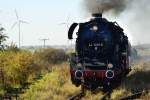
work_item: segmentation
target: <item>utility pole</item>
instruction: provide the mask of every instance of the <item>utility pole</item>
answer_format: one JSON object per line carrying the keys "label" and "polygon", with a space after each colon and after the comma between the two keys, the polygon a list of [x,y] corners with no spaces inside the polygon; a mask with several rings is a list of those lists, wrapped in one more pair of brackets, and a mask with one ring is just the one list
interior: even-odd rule
{"label": "utility pole", "polygon": [[50,40],[48,38],[44,38],[39,40],[43,41],[44,45],[43,43],[43,48],[47,47],[46,46],[46,41]]}

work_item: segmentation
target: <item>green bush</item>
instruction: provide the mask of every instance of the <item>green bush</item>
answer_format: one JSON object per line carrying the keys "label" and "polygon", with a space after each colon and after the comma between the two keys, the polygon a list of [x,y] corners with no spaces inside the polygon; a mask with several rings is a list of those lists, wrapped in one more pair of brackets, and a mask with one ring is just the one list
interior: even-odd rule
{"label": "green bush", "polygon": [[[51,71],[51,67],[48,66],[51,66],[53,64],[61,63],[65,61],[67,58],[67,56],[64,50],[60,49],[42,49],[33,53],[29,52],[31,51],[22,50],[14,48],[16,46],[13,46],[4,51],[0,51],[0,70],[2,70],[2,74],[4,75],[0,75],[0,90],[2,86],[3,89],[5,84],[6,87],[21,87],[24,83],[29,82],[35,81],[33,80],[36,78],[37,78],[43,73],[45,74],[50,69]],[[4,78],[4,83],[3,81]]]}
{"label": "green bush", "polygon": [[[36,51],[33,53],[29,51],[25,50],[18,49],[15,45],[12,45],[12,46],[3,51],[0,51],[0,70],[2,70],[2,74],[0,71],[0,91],[4,91],[5,90],[8,88],[11,88],[22,87],[24,83],[31,82],[32,82],[41,76],[41,74],[45,74],[50,71],[52,70],[51,67],[51,66],[56,64],[61,63],[67,60],[67,56],[64,50],[60,49],[43,49]],[[63,84],[63,81],[61,81],[61,84]],[[2,93],[0,92],[0,93],[1,95]]]}
{"label": "green bush", "polygon": [[49,67],[51,67],[51,65],[56,64],[58,64],[63,62],[67,60],[67,55],[64,50],[60,49],[57,49],[50,48],[46,49],[41,49],[34,52],[34,59],[35,63],[39,65],[39,66],[43,66],[44,68],[43,69],[49,70]]}
{"label": "green bush", "polygon": [[33,56],[30,52],[26,51],[13,52],[11,51],[4,51],[2,52],[1,50],[0,55],[0,68],[2,69],[4,78],[4,82],[6,87],[18,87],[20,86],[27,81],[28,81],[29,77],[30,77],[35,74],[37,68],[36,64],[34,64]]}

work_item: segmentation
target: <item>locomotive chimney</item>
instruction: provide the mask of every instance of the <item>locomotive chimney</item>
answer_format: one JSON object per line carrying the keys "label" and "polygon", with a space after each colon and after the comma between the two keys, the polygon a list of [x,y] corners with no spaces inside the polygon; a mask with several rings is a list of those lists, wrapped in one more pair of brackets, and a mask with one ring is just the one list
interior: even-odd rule
{"label": "locomotive chimney", "polygon": [[102,13],[94,13],[93,12],[92,17],[98,18],[102,18]]}

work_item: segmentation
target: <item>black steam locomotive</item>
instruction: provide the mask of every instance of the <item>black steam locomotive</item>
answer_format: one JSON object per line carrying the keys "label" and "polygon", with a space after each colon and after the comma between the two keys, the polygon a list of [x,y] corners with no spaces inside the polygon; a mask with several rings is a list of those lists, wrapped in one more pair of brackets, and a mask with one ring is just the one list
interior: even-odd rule
{"label": "black steam locomotive", "polygon": [[128,40],[128,38],[124,33],[122,28],[115,22],[109,22],[106,18],[102,18],[102,14],[93,14],[93,18],[89,21],[84,23],[73,23],[70,28],[68,32],[68,39],[73,39],[73,34],[75,29],[79,24],[79,29],[78,29],[75,47],[75,53],[72,53],[70,59],[70,68],[71,80],[73,84],[77,86],[81,86],[87,89],[94,90],[98,88],[98,87],[102,87],[105,89],[109,87],[114,86],[119,83],[121,82],[122,78],[126,76],[129,73],[130,69],[129,58],[130,60],[130,48],[131,46]]}

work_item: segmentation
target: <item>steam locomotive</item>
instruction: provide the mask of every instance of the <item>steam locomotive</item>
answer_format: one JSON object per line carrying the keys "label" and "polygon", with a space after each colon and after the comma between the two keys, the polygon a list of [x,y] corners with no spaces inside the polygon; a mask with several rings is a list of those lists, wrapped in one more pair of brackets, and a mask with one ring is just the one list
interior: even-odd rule
{"label": "steam locomotive", "polygon": [[79,28],[77,32],[76,33],[77,36],[75,46],[75,52],[71,54],[70,59],[70,70],[71,80],[74,85],[83,87],[90,90],[94,90],[98,88],[99,87],[103,87],[104,89],[114,87],[117,83],[118,85],[125,76],[130,72],[130,52],[131,46],[129,42],[128,38],[123,31],[123,29],[115,22],[111,22],[106,19],[102,17],[102,14],[92,14],[93,16],[90,21],[83,23],[73,23],[70,27],[68,33],[68,39],[73,39],[73,34],[76,27],[79,26]]}

